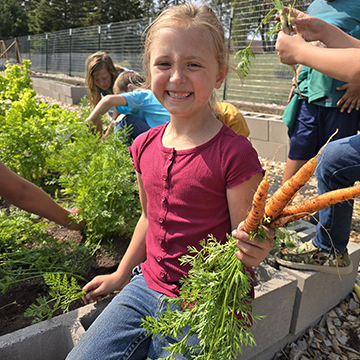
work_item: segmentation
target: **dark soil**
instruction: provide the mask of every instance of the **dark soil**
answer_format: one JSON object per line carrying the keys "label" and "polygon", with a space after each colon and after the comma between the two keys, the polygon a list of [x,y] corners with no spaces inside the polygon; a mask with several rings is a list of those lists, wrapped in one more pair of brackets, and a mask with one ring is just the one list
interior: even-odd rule
{"label": "dark soil", "polygon": [[[42,296],[47,296],[48,292],[47,286],[40,280],[33,279],[22,282],[17,286],[8,291],[4,294],[0,294],[0,336],[4,335],[31,325],[33,318],[25,317],[24,313],[31,304],[36,303],[36,299]],[[130,239],[120,238],[115,238],[110,242],[105,241],[95,255],[95,259],[86,277],[89,282],[95,275],[106,274],[115,271],[120,260],[125,252]],[[48,229],[49,236],[61,240],[73,240],[75,244],[79,244],[83,240],[83,235],[79,232],[61,229],[57,226],[51,223]],[[70,311],[85,305],[83,301],[80,299],[73,302],[70,306]],[[80,286],[86,285],[79,281]],[[62,314],[59,312],[54,314],[57,315]],[[5,203],[0,203],[1,207]]]}

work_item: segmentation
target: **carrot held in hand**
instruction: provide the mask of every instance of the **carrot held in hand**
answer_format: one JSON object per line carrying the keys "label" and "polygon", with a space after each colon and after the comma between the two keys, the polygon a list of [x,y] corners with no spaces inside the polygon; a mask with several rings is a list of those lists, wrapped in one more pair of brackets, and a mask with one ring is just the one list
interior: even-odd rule
{"label": "carrot held in hand", "polygon": [[299,203],[294,205],[287,206],[280,214],[278,218],[270,223],[269,227],[276,228],[284,225],[287,223],[295,221],[302,218],[306,215],[319,211],[329,206],[334,204],[352,199],[360,195],[360,183],[351,187],[334,190],[317,196],[313,198]]}
{"label": "carrot held in hand", "polygon": [[267,173],[266,171],[264,177],[261,181],[253,198],[252,205],[250,212],[244,222],[244,228],[245,232],[249,233],[256,230],[258,226],[263,219],[265,211],[265,205],[267,197],[268,190],[269,184],[267,177]]}
{"label": "carrot held in hand", "polygon": [[265,216],[269,218],[270,222],[271,222],[277,219],[284,207],[291,203],[291,202],[295,196],[299,191],[306,183],[314,173],[317,165],[317,160],[322,151],[325,147],[337,133],[338,131],[337,129],[330,137],[326,143],[314,157],[309,160],[289,179],[278,189],[274,193],[267,202],[265,206]]}
{"label": "carrot held in hand", "polygon": [[317,163],[317,159],[320,153],[320,151],[317,155],[308,161],[289,179],[278,189],[275,192],[270,198],[266,204],[265,209],[265,216],[270,218],[270,222],[274,220],[278,217],[282,210],[293,198],[296,193],[303,187],[313,174],[315,171]]}

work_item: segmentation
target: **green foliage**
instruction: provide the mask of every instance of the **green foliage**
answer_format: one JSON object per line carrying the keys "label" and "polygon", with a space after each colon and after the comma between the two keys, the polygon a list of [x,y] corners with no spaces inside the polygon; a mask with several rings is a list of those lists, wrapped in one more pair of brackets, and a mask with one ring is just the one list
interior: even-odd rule
{"label": "green foliage", "polygon": [[25,246],[32,243],[34,238],[41,242],[45,240],[47,236],[46,231],[47,224],[43,222],[33,222],[39,217],[13,207],[8,215],[7,215],[5,210],[0,210],[0,254],[11,251],[12,252],[17,252]]}
{"label": "green foliage", "polygon": [[27,14],[25,10],[21,5],[21,3],[17,0],[0,0],[0,39],[6,39],[14,37],[24,36],[28,34],[28,18]]}
{"label": "green foliage", "polygon": [[286,227],[282,227],[276,228],[276,235],[274,239],[273,249],[274,248],[278,248],[282,246],[281,244],[283,244],[287,247],[291,248],[292,247],[298,246],[298,245],[300,241],[300,237],[297,232],[293,230],[289,230],[289,226],[294,226],[294,223],[289,223]]}
{"label": "green foliage", "polygon": [[[251,321],[261,319],[252,314],[251,301],[248,295],[252,285],[250,274],[233,253],[238,250],[235,238],[228,236],[228,241],[221,245],[214,237],[210,236],[207,241],[202,241],[200,251],[193,247],[189,247],[189,254],[180,259],[182,265],[188,264],[192,266],[188,276],[183,279],[179,298],[167,298],[169,305],[164,314],[159,314],[158,318],[147,317],[143,322],[143,326],[149,334],[163,336],[172,336],[180,341],[172,344],[166,349],[171,350],[171,355],[165,359],[172,359],[175,353],[191,354],[191,358],[196,360],[205,359],[219,360],[234,359],[242,352],[243,346],[255,345],[255,341],[250,331]],[[187,344],[187,339],[196,333],[200,341],[198,346],[192,347]],[[187,325],[191,327],[188,333],[184,337],[180,336]],[[182,311],[176,310],[170,305],[176,305],[184,309]]]}
{"label": "green foliage", "polygon": [[[1,160],[15,172],[33,182],[52,186],[56,197],[60,194],[63,202],[66,196],[66,207],[74,206],[82,210],[79,219],[86,219],[86,242],[76,245],[72,241],[49,238],[46,231],[48,223],[40,220],[39,217],[20,210],[11,208],[0,211],[0,291],[5,292],[22,281],[32,279],[41,279],[45,273],[53,274],[55,280],[62,284],[52,295],[62,300],[55,301],[55,305],[66,310],[69,299],[70,290],[74,288],[74,279],[66,288],[64,278],[60,281],[59,276],[65,275],[69,278],[85,280],[95,252],[99,247],[100,239],[114,235],[130,235],[133,231],[140,214],[140,207],[135,173],[127,147],[120,136],[113,136],[102,142],[97,135],[91,133],[84,120],[91,110],[85,99],[77,109],[82,115],[36,101],[29,75],[29,63],[25,62],[23,68],[17,65],[8,68],[4,75],[0,75],[0,148]],[[52,316],[54,307],[50,305],[51,311],[47,308],[48,300],[39,298],[40,310],[33,309],[28,311],[38,311],[38,319]]]}
{"label": "green foliage", "polygon": [[83,297],[86,293],[81,288],[78,284],[76,279],[71,276],[70,283],[66,274],[64,274],[62,278],[60,274],[45,273],[43,277],[45,282],[50,288],[49,294],[48,298],[44,297],[39,297],[37,301],[39,305],[31,304],[24,314],[25,317],[35,317],[31,324],[34,324],[44,320],[52,318],[54,314],[57,310],[61,310],[63,313],[69,311],[69,307],[72,302]]}
{"label": "green foliage", "polygon": [[4,115],[2,103],[5,100],[10,101],[14,101],[18,100],[21,93],[25,88],[31,90],[35,96],[35,91],[31,89],[30,64],[29,60],[23,60],[23,66],[15,64],[11,66],[8,64],[4,72],[0,74],[0,115]]}
{"label": "green foliage", "polygon": [[65,273],[82,280],[89,270],[92,261],[92,257],[97,247],[88,243],[84,243],[77,245],[68,240],[62,241],[48,237],[45,230],[48,225],[44,222],[33,223],[28,217],[30,216],[24,211],[17,210],[7,218],[3,211],[1,212],[0,225],[1,252],[0,255],[0,290],[4,293],[21,281],[36,278],[41,278],[45,272],[58,273],[56,272]]}
{"label": "green foliage", "polygon": [[64,167],[59,182],[64,189],[63,193],[72,197],[75,201],[76,207],[82,209],[81,215],[87,220],[87,235],[93,238],[100,238],[114,234],[131,236],[140,215],[140,205],[135,173],[127,147],[123,142],[120,136],[112,136],[101,143],[96,137],[87,135],[82,139],[76,140],[60,152]]}

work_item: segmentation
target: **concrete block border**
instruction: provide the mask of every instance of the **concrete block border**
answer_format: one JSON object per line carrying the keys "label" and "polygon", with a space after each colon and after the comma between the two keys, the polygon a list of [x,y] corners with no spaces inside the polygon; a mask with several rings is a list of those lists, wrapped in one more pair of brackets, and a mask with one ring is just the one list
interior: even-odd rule
{"label": "concrete block border", "polygon": [[41,95],[50,97],[54,99],[71,105],[78,104],[83,96],[87,95],[87,86],[77,86],[69,84],[65,82],[48,79],[41,78],[37,77],[32,77],[32,86],[36,93]]}

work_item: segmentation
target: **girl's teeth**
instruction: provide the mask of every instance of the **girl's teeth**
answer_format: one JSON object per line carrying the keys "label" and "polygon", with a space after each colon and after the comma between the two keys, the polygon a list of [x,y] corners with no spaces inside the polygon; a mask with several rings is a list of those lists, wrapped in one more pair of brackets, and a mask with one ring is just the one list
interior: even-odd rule
{"label": "girl's teeth", "polygon": [[171,97],[179,99],[188,97],[190,94],[191,93],[181,94],[175,93],[169,92],[169,93]]}

